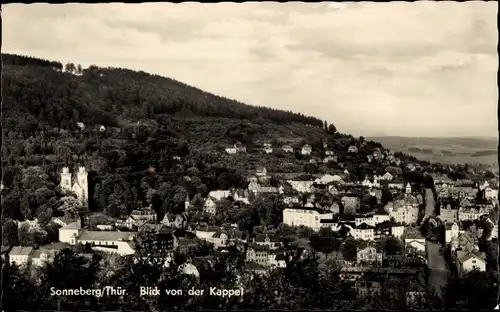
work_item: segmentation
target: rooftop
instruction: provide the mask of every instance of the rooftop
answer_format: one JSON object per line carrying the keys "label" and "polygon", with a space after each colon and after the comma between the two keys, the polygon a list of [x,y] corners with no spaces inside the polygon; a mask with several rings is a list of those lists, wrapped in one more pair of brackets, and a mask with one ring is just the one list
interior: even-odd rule
{"label": "rooftop", "polygon": [[88,240],[90,241],[94,240],[99,241],[125,241],[129,240],[131,236],[135,236],[137,232],[129,232],[107,231],[91,231],[83,230],[78,239],[81,240]]}
{"label": "rooftop", "polygon": [[26,256],[30,255],[33,250],[33,247],[14,246],[11,251],[10,250],[9,256],[22,256],[20,255]]}

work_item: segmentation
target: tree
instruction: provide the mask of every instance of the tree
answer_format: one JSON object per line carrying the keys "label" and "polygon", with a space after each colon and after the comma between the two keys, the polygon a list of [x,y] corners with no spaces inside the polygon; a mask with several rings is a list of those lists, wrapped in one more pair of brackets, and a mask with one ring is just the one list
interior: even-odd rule
{"label": "tree", "polygon": [[34,286],[22,273],[19,266],[13,264],[8,261],[2,261],[2,309],[6,311],[20,311],[24,310],[26,311],[34,309],[37,307],[36,296],[37,290]]}
{"label": "tree", "polygon": [[328,127],[328,133],[331,134],[335,134],[337,131],[336,127],[332,124],[331,123]]}
{"label": "tree", "polygon": [[381,200],[381,204],[384,206],[388,203],[393,201],[393,197],[391,191],[387,188],[383,188],[382,191]]}
{"label": "tree", "polygon": [[19,244],[18,235],[18,227],[16,221],[15,221],[11,219],[7,219],[3,222],[2,231],[2,246],[16,246]]}
{"label": "tree", "polygon": [[40,277],[41,283],[40,288],[46,295],[48,306],[55,307],[59,310],[64,307],[76,307],[81,308],[86,307],[92,307],[96,300],[94,296],[51,296],[50,291],[51,287],[58,289],[79,289],[80,287],[84,289],[92,289],[96,281],[97,274],[99,269],[98,263],[92,262],[85,258],[78,255],[67,247],[59,252],[52,263],[46,263],[41,272]]}
{"label": "tree", "polygon": [[83,210],[82,204],[79,200],[72,196],[65,196],[60,199],[61,204],[59,207],[59,211],[63,213],[66,217],[71,219],[78,218]]}
{"label": "tree", "polygon": [[380,240],[378,242],[380,249],[384,250],[385,255],[400,255],[404,253],[404,246],[402,242],[398,239],[394,237],[387,237],[386,239]]}

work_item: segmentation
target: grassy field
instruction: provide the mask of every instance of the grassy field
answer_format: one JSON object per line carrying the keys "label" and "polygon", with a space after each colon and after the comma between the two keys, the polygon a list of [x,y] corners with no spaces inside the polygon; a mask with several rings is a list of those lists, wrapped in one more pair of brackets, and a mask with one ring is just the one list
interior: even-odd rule
{"label": "grassy field", "polygon": [[407,153],[421,159],[436,162],[453,164],[470,163],[479,163],[489,165],[493,167],[498,167],[498,140],[494,138],[423,138],[401,137],[371,137],[367,139],[382,143],[386,147],[392,150]]}

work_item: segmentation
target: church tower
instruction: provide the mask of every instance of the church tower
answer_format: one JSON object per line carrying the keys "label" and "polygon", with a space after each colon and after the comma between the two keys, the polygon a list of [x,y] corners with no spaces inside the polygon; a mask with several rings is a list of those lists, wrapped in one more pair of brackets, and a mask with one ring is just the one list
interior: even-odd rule
{"label": "church tower", "polygon": [[85,168],[86,167],[80,166],[77,175],[77,181],[81,188],[81,193],[77,194],[83,205],[86,206],[88,205],[88,173]]}
{"label": "church tower", "polygon": [[60,185],[62,189],[63,190],[67,192],[72,190],[72,175],[69,171],[69,168],[67,167],[63,167],[61,175],[61,178]]}

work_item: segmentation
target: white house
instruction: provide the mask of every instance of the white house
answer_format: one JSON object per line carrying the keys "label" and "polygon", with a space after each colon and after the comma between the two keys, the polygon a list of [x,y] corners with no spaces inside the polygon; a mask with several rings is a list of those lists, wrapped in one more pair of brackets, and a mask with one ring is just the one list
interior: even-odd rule
{"label": "white house", "polygon": [[425,238],[407,238],[405,239],[404,240],[405,248],[411,247],[415,249],[420,252],[424,252],[426,251],[425,242],[426,241]]}
{"label": "white house", "polygon": [[380,178],[383,180],[388,181],[392,181],[394,177],[388,172],[387,172]]}
{"label": "white house", "polygon": [[320,230],[321,225],[320,221],[323,219],[333,219],[333,213],[325,213],[317,209],[311,208],[298,208],[300,209],[292,208],[287,208],[283,210],[283,223],[289,226],[305,226],[311,228],[316,231]]}
{"label": "white house", "polygon": [[355,239],[358,239],[370,241],[374,240],[374,232],[375,228],[365,223],[363,223],[360,225],[355,227],[354,234]]}
{"label": "white house", "polygon": [[296,181],[290,180],[286,182],[291,185],[292,188],[296,191],[300,193],[310,193],[313,185],[314,183],[314,181]]}
{"label": "white house", "polygon": [[391,228],[391,234],[392,236],[397,238],[400,239],[402,238],[404,234],[405,228],[403,225],[392,225]]}
{"label": "white house", "polygon": [[267,154],[271,154],[273,152],[273,148],[269,146],[265,146],[267,147],[264,147],[263,151]]}
{"label": "white house", "polygon": [[33,247],[14,246],[10,252],[9,253],[9,261],[14,264],[21,266],[27,266],[30,264],[31,260],[31,256],[33,251]]}
{"label": "white house", "polygon": [[359,215],[355,217],[355,225],[358,226],[364,223],[371,226],[375,226],[374,219],[372,215]]}
{"label": "white house", "polygon": [[54,261],[56,255],[56,251],[51,249],[39,248],[35,250],[32,252],[31,262],[33,266],[42,267],[46,263],[50,263]]}
{"label": "white house", "polygon": [[485,188],[485,195],[486,199],[498,199],[498,190],[490,188],[489,186]]}
{"label": "white house", "polygon": [[361,184],[362,184],[362,186],[370,188],[374,185],[373,184],[368,178],[368,176],[366,176],[364,180]]}
{"label": "white house", "polygon": [[301,154],[304,155],[310,155],[312,151],[312,149],[311,145],[307,144],[306,144],[302,147]]}
{"label": "white house", "polygon": [[390,216],[384,211],[377,211],[373,216],[373,225],[375,225],[388,221],[390,221]]}
{"label": "white house", "polygon": [[382,265],[383,254],[377,251],[376,247],[372,246],[368,246],[362,249],[358,248],[357,251],[357,256],[356,258],[357,264],[362,265],[378,265],[378,266]]}
{"label": "white house", "polygon": [[356,153],[358,152],[358,148],[354,145],[352,145],[348,147],[348,153]]}
{"label": "white house", "polygon": [[464,273],[471,272],[469,271],[477,270],[481,272],[486,272],[486,264],[485,257],[484,253],[473,252],[463,251],[457,251],[457,261],[460,266],[460,271]]}
{"label": "white house", "polygon": [[336,175],[325,174],[325,175],[320,178],[318,178],[314,181],[318,184],[328,184],[336,182],[338,183],[342,182],[342,178],[340,176]]}
{"label": "white house", "polygon": [[289,153],[293,153],[293,151],[294,151],[292,146],[288,145],[284,145],[282,148],[283,151]]}

